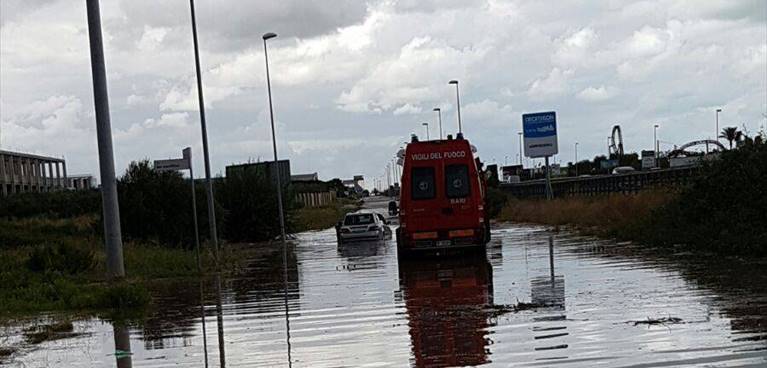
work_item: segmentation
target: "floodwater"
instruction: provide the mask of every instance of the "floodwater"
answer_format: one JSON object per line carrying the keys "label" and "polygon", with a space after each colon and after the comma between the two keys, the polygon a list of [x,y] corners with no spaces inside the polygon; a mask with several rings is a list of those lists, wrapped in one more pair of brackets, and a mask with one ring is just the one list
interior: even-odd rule
{"label": "floodwater", "polygon": [[20,347],[5,363],[17,367],[178,367],[219,367],[223,361],[229,367],[342,367],[465,366],[574,367],[767,366],[767,263],[648,250],[636,246],[580,236],[566,231],[554,233],[542,227],[514,224],[497,224],[486,254],[398,263],[394,240],[337,246],[333,230],[298,234],[290,249],[286,314],[280,252],[252,260],[244,278],[164,281],[152,287],[159,305],[142,323],[122,324],[94,318],[74,322],[71,331],[61,338],[32,345],[23,343],[22,326],[7,326],[0,343]]}

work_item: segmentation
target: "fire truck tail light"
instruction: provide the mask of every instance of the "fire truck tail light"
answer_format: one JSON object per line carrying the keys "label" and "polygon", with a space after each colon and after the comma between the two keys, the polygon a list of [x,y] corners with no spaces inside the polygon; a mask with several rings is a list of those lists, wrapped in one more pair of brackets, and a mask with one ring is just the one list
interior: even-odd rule
{"label": "fire truck tail light", "polygon": [[436,239],[438,236],[437,232],[421,232],[419,233],[414,233],[413,235],[413,239],[415,240],[432,239]]}
{"label": "fire truck tail light", "polygon": [[448,235],[452,238],[455,237],[469,237],[474,235],[474,230],[472,229],[466,229],[462,230],[455,230],[449,231]]}

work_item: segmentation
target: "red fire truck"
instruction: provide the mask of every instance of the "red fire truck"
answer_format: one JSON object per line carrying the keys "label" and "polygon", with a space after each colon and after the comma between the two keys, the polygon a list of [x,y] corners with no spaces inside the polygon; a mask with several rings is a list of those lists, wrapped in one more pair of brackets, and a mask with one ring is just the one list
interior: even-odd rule
{"label": "red fire truck", "polygon": [[435,140],[419,142],[415,135],[404,151],[400,199],[399,227],[397,231],[398,254],[402,256],[421,251],[428,251],[442,253],[455,249],[484,249],[485,245],[490,239],[489,222],[485,215],[486,179],[483,174],[481,162],[474,157],[470,143],[459,133],[455,140],[450,136],[445,140]]}

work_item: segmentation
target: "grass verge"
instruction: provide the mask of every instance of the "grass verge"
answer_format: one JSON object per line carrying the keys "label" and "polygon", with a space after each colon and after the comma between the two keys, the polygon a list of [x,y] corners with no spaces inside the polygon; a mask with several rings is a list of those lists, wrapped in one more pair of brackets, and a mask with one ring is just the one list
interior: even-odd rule
{"label": "grass verge", "polygon": [[345,214],[359,210],[362,206],[357,201],[345,199],[340,199],[328,206],[318,207],[313,208],[307,207],[299,209],[296,213],[296,231],[321,230],[333,227]]}
{"label": "grass verge", "polygon": [[[199,274],[196,251],[142,242],[125,242],[123,249],[127,278],[118,282],[107,282],[105,275],[105,255],[102,249],[103,243],[95,234],[96,217],[78,217],[69,219],[0,219],[0,317],[27,315],[44,311],[92,311],[109,310],[119,313],[140,311],[152,303],[146,282],[164,278],[194,276]],[[234,248],[221,254],[221,268],[224,273],[237,272],[247,258],[248,248]],[[217,271],[215,257],[212,251],[206,247],[200,256],[204,272]]]}
{"label": "grass verge", "polygon": [[654,211],[671,201],[677,195],[671,192],[663,191],[648,191],[633,195],[627,195],[617,194],[593,197],[576,197],[560,198],[550,201],[539,199],[522,200],[511,197],[501,211],[497,219],[501,221],[528,222],[558,226],[569,225],[587,233],[608,236],[615,236],[620,234],[623,230],[636,225],[637,221],[650,215]]}

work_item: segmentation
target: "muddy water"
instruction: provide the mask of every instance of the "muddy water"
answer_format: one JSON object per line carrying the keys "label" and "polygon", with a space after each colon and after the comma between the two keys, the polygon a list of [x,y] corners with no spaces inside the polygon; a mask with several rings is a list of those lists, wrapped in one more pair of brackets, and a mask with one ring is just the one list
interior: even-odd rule
{"label": "muddy water", "polygon": [[[767,366],[767,264],[757,262],[646,251],[639,247],[577,236],[568,232],[551,233],[540,227],[507,224],[496,227],[486,254],[433,261],[398,262],[394,241],[337,245],[332,230],[299,234],[291,249],[288,294],[289,317],[286,321],[280,257],[253,259],[246,276],[235,279],[180,280],[158,284],[153,288],[160,307],[141,323],[125,325],[95,318],[74,323],[72,331],[63,338],[23,347],[6,364],[22,367],[54,366],[69,367],[113,366],[126,367],[205,366],[206,358],[211,366],[287,366],[301,367],[374,366],[446,366],[479,365],[549,367]],[[21,339],[21,327],[5,329],[4,344],[17,344]]]}

